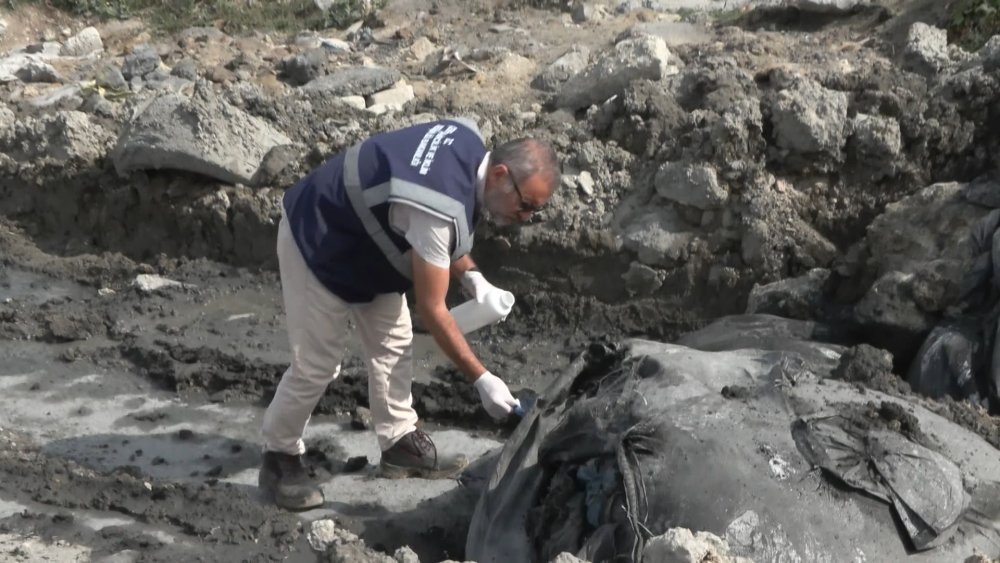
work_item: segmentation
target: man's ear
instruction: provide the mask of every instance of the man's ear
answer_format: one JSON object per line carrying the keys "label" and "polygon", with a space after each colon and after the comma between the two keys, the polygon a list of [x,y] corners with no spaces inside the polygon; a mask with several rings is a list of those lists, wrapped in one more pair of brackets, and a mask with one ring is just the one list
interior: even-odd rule
{"label": "man's ear", "polygon": [[494,164],[489,168],[487,176],[495,183],[499,182],[507,174],[508,170],[505,164]]}

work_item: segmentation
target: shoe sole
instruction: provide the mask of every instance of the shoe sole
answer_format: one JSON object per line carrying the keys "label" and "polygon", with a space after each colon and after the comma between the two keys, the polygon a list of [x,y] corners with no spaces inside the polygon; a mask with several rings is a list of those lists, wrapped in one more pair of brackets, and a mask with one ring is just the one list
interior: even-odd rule
{"label": "shoe sole", "polygon": [[274,480],[258,478],[258,489],[265,500],[274,504],[281,508],[292,511],[301,511],[319,507],[323,505],[325,501],[322,491],[318,491],[304,499],[293,499],[281,496],[278,492],[276,483]]}
{"label": "shoe sole", "polygon": [[458,465],[444,469],[431,469],[415,467],[401,466],[385,463],[380,463],[379,468],[380,477],[390,479],[421,478],[428,479],[442,479],[455,477],[465,469],[469,464],[468,460],[463,459]]}

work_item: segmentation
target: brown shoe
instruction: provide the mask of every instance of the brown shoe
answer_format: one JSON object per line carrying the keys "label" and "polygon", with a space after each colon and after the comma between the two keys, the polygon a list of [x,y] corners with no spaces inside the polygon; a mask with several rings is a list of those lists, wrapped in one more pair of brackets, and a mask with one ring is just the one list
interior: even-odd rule
{"label": "brown shoe", "polygon": [[468,459],[463,455],[453,456],[443,459],[438,457],[436,447],[430,437],[421,430],[417,429],[401,438],[395,445],[382,453],[380,468],[382,476],[392,479],[412,477],[418,477],[428,479],[441,479],[453,477],[460,473],[468,464]]}
{"label": "brown shoe", "polygon": [[317,507],[323,504],[324,500],[323,493],[319,486],[312,482],[301,456],[292,455],[276,452],[266,451],[263,455],[262,465],[259,474],[258,488],[279,506],[289,510],[304,510]]}

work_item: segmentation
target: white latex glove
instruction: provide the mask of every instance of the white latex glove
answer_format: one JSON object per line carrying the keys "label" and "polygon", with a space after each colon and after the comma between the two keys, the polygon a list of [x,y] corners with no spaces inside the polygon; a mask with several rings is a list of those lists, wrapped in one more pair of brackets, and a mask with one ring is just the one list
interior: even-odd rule
{"label": "white latex glove", "polygon": [[505,417],[516,407],[520,406],[519,400],[513,397],[507,385],[498,377],[487,371],[474,381],[474,385],[478,391],[484,407],[488,414],[495,419],[499,420]]}
{"label": "white latex glove", "polygon": [[480,303],[484,301],[487,294],[492,291],[500,291],[496,287],[489,283],[481,272],[477,271],[466,271],[461,278],[461,285],[466,296],[473,298]]}

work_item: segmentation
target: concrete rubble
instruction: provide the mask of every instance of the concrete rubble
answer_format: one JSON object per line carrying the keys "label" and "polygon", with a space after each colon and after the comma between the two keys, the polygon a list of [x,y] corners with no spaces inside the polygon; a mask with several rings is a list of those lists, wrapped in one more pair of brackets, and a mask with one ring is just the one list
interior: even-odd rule
{"label": "concrete rubble", "polygon": [[[1000,35],[972,53],[948,41],[947,22],[914,7],[862,0],[562,2],[542,6],[409,8],[400,2],[365,4],[370,17],[349,29],[233,34],[208,26],[157,36],[141,23],[64,20],[22,33],[18,9],[0,19],[0,293],[0,412],[0,526],[0,552],[22,559],[133,561],[141,551],[153,560],[277,558],[297,550],[333,561],[436,561],[460,558],[482,478],[471,474],[459,483],[386,484],[370,475],[380,456],[371,439],[362,364],[349,355],[344,373],[317,407],[316,447],[309,453],[333,502],[317,513],[285,516],[254,499],[260,409],[287,363],[274,245],[282,192],[308,170],[371,133],[451,115],[473,118],[489,145],[537,134],[553,143],[563,163],[563,185],[533,221],[519,230],[484,225],[477,235],[477,260],[495,284],[515,292],[519,303],[509,322],[473,342],[519,390],[541,389],[590,339],[640,334],[666,341],[722,315],[743,312],[806,320],[837,320],[889,362],[858,383],[894,387],[935,329],[956,358],[964,335],[995,334],[996,304],[984,277],[996,269],[994,237],[1000,218],[1000,130],[994,124],[1000,85]],[[483,457],[513,431],[490,422],[429,342],[421,340],[415,403],[449,445]],[[646,561],[743,561],[717,536],[677,526],[649,541]],[[997,405],[982,401],[953,415],[992,439]],[[73,477],[62,490],[16,476],[30,466]],[[982,344],[968,357],[985,374],[993,364],[992,345]],[[233,528],[214,530],[212,509],[235,514]],[[48,541],[61,526],[72,528],[80,545]],[[193,510],[159,500],[197,498],[207,498]],[[552,560],[579,561],[569,550]]]}

